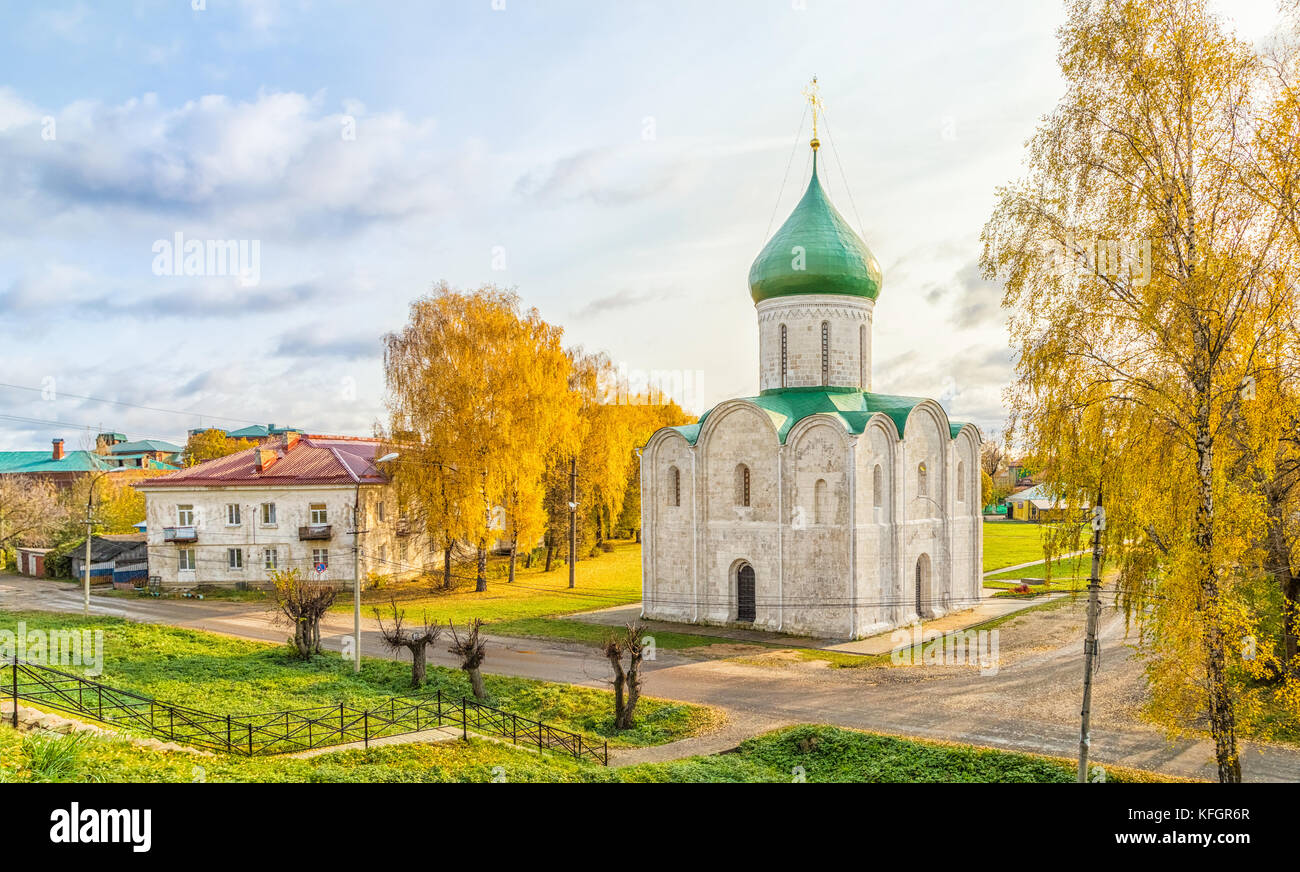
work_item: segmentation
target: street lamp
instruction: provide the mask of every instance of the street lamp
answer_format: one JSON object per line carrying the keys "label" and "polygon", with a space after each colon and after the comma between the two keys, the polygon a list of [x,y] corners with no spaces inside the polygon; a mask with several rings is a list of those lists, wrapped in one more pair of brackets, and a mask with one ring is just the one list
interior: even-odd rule
{"label": "street lamp", "polygon": [[[361,553],[359,536],[363,532],[360,528],[359,505],[359,484],[358,482],[354,507],[354,521],[353,525],[354,547],[354,631],[353,639],[355,647],[354,658],[354,673],[359,673],[361,668],[361,580],[360,559]],[[373,462],[377,469],[379,464],[395,461],[399,456],[399,452],[391,452]]]}

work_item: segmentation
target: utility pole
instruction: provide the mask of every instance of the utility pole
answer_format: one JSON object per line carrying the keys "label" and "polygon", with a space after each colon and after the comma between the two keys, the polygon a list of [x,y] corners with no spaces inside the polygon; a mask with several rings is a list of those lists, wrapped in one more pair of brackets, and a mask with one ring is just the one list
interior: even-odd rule
{"label": "utility pole", "polygon": [[569,545],[568,549],[569,561],[569,580],[568,587],[572,590],[575,586],[576,533],[577,485],[576,457],[572,457],[570,467],[569,533]]}
{"label": "utility pole", "polygon": [[1093,509],[1092,567],[1088,587],[1089,592],[1085,646],[1085,666],[1083,700],[1081,712],[1081,730],[1079,748],[1078,783],[1088,783],[1088,759],[1090,744],[1090,716],[1093,674],[1099,653],[1099,645],[1097,637],[1100,607],[1101,535],[1106,526],[1105,511],[1102,505],[1102,495],[1099,488],[1096,504]]}
{"label": "utility pole", "polygon": [[90,578],[93,513],[93,503],[94,489],[98,479],[108,472],[104,471],[91,478],[89,482],[86,515],[86,534],[83,573],[83,614],[88,617],[90,613]]}
{"label": "utility pole", "polygon": [[354,644],[354,673],[359,673],[361,668],[361,628],[360,624],[361,608],[360,540],[359,495],[359,485],[353,512],[354,560],[354,632],[353,636]]}

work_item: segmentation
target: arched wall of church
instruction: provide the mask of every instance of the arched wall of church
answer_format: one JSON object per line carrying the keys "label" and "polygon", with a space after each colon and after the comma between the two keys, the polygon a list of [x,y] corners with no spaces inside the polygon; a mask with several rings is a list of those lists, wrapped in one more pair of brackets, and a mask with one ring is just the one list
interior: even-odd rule
{"label": "arched wall of church", "polygon": [[[983,532],[980,463],[979,458],[979,433],[973,425],[966,425],[951,442],[953,487],[951,538],[951,567],[954,608],[968,608],[980,602],[982,583],[982,546]],[[963,488],[957,488],[955,484],[958,475],[962,477]]]}
{"label": "arched wall of church", "polygon": [[[902,525],[901,567],[904,578],[904,620],[938,617],[951,609],[952,593],[949,557],[951,546],[948,533],[951,519],[949,468],[951,464],[949,424],[942,407],[930,399],[914,406],[908,417],[902,442],[900,479],[903,483],[903,500],[904,521]],[[921,615],[917,615],[915,606],[916,566],[922,555],[927,555],[930,567],[928,596],[923,597]]]}
{"label": "arched wall of church", "polygon": [[[748,562],[755,569],[756,626],[774,630],[780,627],[780,570],[779,559],[780,475],[779,442],[769,418],[751,404],[732,400],[714,409],[707,417],[698,442],[697,461],[702,484],[700,529],[699,614],[703,622],[728,623],[737,620],[735,569],[740,561]],[[749,506],[738,505],[737,468],[743,463],[749,470]]]}
{"label": "arched wall of church", "polygon": [[894,627],[901,619],[899,601],[901,590],[897,567],[894,518],[898,499],[895,486],[898,449],[896,429],[887,417],[879,414],[870,421],[858,440],[856,455],[857,465],[857,518],[858,612],[857,627],[859,636]]}
{"label": "arched wall of church", "polygon": [[[834,418],[815,416],[799,422],[788,434],[785,450],[789,529],[784,548],[784,596],[783,631],[825,637],[831,627],[836,635],[847,636],[851,630],[851,611],[848,604],[854,593],[850,570],[850,441],[841,423]],[[822,512],[817,509],[819,490],[822,498]]]}
{"label": "arched wall of church", "polygon": [[[643,614],[646,618],[689,622],[695,615],[695,600],[693,559],[695,551],[695,512],[698,489],[694,474],[693,450],[684,437],[672,431],[661,431],[649,444],[642,457]],[[673,488],[672,469],[677,469],[679,494]]]}

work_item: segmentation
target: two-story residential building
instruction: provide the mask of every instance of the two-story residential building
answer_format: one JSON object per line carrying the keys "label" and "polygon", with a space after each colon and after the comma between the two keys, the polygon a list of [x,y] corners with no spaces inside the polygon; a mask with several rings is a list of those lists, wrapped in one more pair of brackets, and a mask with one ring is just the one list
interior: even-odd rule
{"label": "two-story residential building", "polygon": [[143,480],[134,485],[145,495],[149,570],[166,587],[224,586],[265,587],[273,570],[298,568],[303,576],[351,586],[354,576],[354,548],[359,548],[362,580],[373,574],[392,577],[411,576],[437,564],[439,554],[431,553],[421,525],[402,517],[392,487],[376,453],[382,448],[376,440],[287,432],[274,441],[163,476]]}

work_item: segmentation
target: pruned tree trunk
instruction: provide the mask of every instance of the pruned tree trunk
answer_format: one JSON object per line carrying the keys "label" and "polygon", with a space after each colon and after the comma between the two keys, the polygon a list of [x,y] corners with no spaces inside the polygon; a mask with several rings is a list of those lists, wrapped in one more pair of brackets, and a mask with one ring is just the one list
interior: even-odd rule
{"label": "pruned tree trunk", "polygon": [[[638,703],[641,689],[640,667],[642,662],[644,632],[640,626],[629,624],[623,630],[614,632],[607,636],[602,649],[610,663],[613,673],[614,705],[614,725],[616,730],[627,730],[634,726],[635,709]],[[629,664],[625,670],[622,659],[625,652],[629,654]]]}
{"label": "pruned tree trunk", "polygon": [[509,555],[508,583],[512,583],[515,579],[515,575],[517,554],[517,538],[512,538]]}
{"label": "pruned tree trunk", "polygon": [[486,700],[486,694],[481,670],[477,666],[466,670],[470,682],[472,691],[476,699],[481,701]]}
{"label": "pruned tree trunk", "polygon": [[552,571],[554,558],[555,548],[548,542],[546,548],[545,567],[544,571],[548,573]]}

